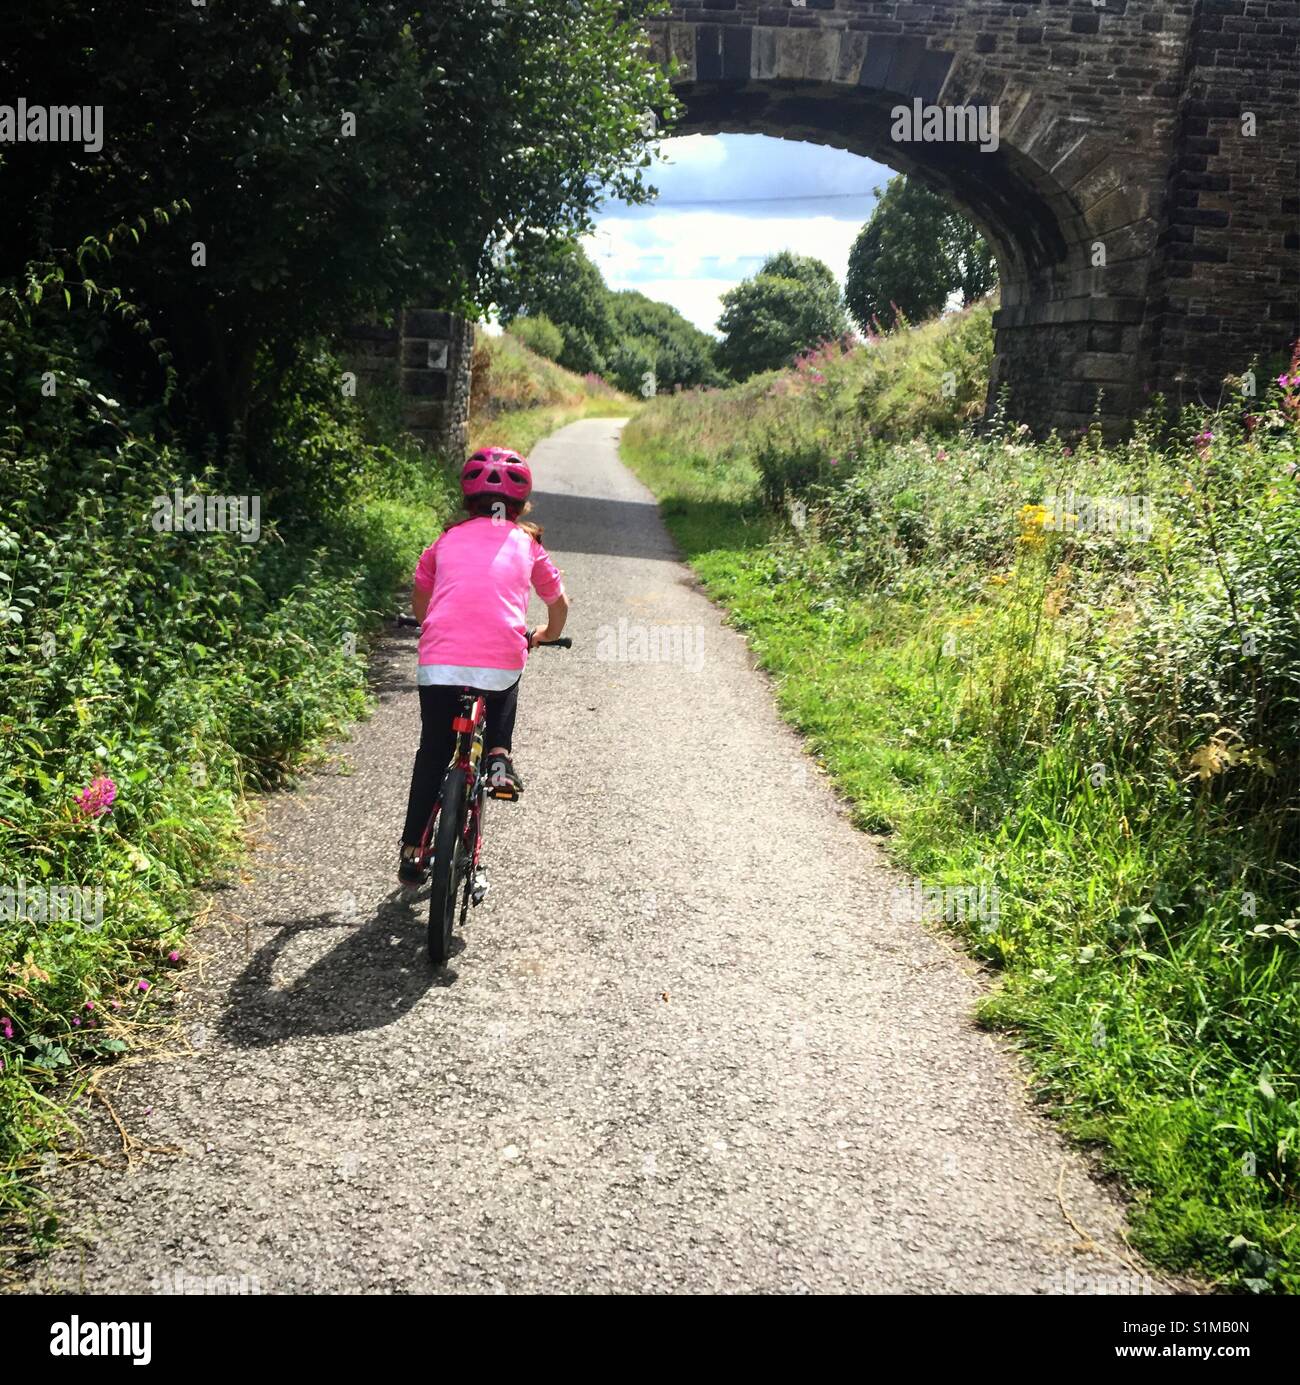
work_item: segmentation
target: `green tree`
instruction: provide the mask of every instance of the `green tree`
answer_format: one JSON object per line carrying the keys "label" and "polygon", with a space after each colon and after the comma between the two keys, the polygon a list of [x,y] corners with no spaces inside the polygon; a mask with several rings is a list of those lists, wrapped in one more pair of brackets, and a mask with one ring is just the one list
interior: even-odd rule
{"label": "green tree", "polygon": [[556,324],[565,340],[558,362],[571,370],[605,373],[624,390],[640,393],[647,373],[654,373],[657,389],[716,383],[722,380],[714,363],[715,342],[670,306],[632,290],[613,292],[606,286],[600,272],[579,245],[553,241],[527,256],[515,250],[509,255],[497,306],[501,320],[508,325],[523,316],[543,314]]}
{"label": "green tree", "polygon": [[800,352],[846,333],[848,326],[833,273],[822,261],[783,251],[767,259],[756,275],[723,294],[724,309],[718,324],[725,336],[717,351],[718,364],[738,379],[785,365]]}
{"label": "green tree", "polygon": [[859,328],[872,331],[873,319],[887,326],[894,325],[897,308],[909,321],[920,321],[940,313],[954,292],[961,292],[963,306],[987,294],[997,283],[996,263],[989,247],[978,231],[940,196],[916,180],[901,175],[891,180],[851,249],[846,279],[845,303]]}
{"label": "green tree", "polygon": [[610,292],[597,268],[580,246],[568,239],[534,238],[526,251],[516,246],[505,255],[495,301],[501,323],[507,326],[524,314],[547,316],[560,330],[565,343],[557,361],[570,370],[604,372],[607,354],[618,337],[610,304]]}
{"label": "green tree", "polygon": [[509,332],[537,355],[553,361],[557,360],[564,348],[564,337],[554,323],[545,315],[530,315],[517,318],[510,325]]}
{"label": "green tree", "polygon": [[584,233],[604,196],[645,201],[646,108],[672,111],[667,79],[638,42],[648,0],[531,0],[528,5],[477,0],[429,6],[424,0],[230,0],[201,7],[169,0],[135,0],[128,8],[92,0],[47,0],[38,17],[11,5],[0,19],[0,90],[22,92],[31,71],[42,73],[42,90],[105,108],[104,148],[98,154],[67,144],[4,145],[6,232],[0,252],[0,280],[17,278],[26,262],[56,256],[154,207],[185,201],[189,212],[139,238],[124,230],[95,276],[121,287],[170,341],[200,429],[223,446],[244,437],[257,389],[272,394],[307,342],[404,302],[432,304],[476,315],[496,297],[504,246]]}
{"label": "green tree", "polygon": [[[635,340],[649,347],[657,390],[669,389],[679,385],[685,388],[720,383],[723,379],[714,362],[716,346],[714,339],[691,324],[677,309],[634,290],[624,290],[611,295],[610,303],[617,331],[621,339]],[[637,375],[634,386],[624,373],[619,375],[618,384],[623,389],[641,389],[643,376]]]}

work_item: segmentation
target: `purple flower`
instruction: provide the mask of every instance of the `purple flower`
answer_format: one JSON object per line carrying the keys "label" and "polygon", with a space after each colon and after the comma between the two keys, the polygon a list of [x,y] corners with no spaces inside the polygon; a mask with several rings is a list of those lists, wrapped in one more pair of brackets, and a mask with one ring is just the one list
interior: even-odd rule
{"label": "purple flower", "polygon": [[142,992],[148,991],[150,987],[150,983],[146,980],[141,979],[138,984],[138,989]]}
{"label": "purple flower", "polygon": [[117,793],[117,787],[111,779],[100,777],[95,779],[77,795],[75,800],[82,813],[97,818],[108,812],[114,803]]}
{"label": "purple flower", "polygon": [[179,961],[180,958],[180,954],[178,950],[173,950],[168,955],[170,961],[174,963]]}
{"label": "purple flower", "polygon": [[0,1025],[3,1029],[3,1035],[5,1039],[13,1039],[13,1030],[11,1018],[5,1017],[0,1020]]}

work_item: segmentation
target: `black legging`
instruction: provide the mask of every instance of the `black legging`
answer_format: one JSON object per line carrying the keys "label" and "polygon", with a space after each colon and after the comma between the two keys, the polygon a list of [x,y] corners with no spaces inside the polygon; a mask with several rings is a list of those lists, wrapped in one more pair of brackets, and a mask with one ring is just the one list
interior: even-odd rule
{"label": "black legging", "polygon": [[[414,765],[403,837],[403,844],[414,846],[419,844],[438,795],[454,746],[455,734],[450,723],[459,709],[460,688],[452,685],[420,685],[419,689],[421,716],[421,738]],[[486,692],[486,722],[484,752],[499,747],[511,750],[517,706],[519,679],[510,688],[499,692]]]}

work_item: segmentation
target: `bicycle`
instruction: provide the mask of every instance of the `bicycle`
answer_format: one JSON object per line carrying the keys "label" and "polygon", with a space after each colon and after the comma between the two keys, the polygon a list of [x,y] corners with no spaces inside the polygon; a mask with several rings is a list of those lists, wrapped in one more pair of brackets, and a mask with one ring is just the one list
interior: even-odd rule
{"label": "bicycle", "polygon": [[[421,871],[430,871],[428,946],[430,959],[435,967],[444,965],[449,958],[458,897],[460,901],[459,926],[463,929],[471,902],[476,908],[487,894],[488,885],[482,875],[481,862],[487,797],[513,802],[519,795],[507,787],[490,785],[482,762],[486,714],[484,693],[464,686],[452,724],[457,737],[435,806],[423,833],[415,859]],[[532,646],[570,649],[573,640],[564,637]],[[422,623],[413,616],[398,615],[398,627],[420,628]]]}

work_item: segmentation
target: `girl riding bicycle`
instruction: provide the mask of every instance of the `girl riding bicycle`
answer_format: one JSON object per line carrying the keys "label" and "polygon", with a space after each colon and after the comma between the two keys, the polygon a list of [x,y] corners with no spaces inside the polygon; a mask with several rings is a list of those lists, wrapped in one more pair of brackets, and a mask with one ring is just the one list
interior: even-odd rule
{"label": "girl riding bicycle", "polygon": [[[477,450],[464,464],[460,481],[467,517],[451,524],[420,558],[413,580],[412,609],[421,622],[418,682],[421,712],[421,737],[413,771],[398,872],[401,885],[419,885],[423,876],[415,858],[454,747],[453,722],[461,688],[472,687],[485,692],[489,782],[520,794],[524,785],[510,758],[519,680],[533,643],[559,638],[567,618],[568,604],[559,573],[540,541],[542,529],[524,520],[533,481],[527,460],[511,450],[494,447]],[[526,622],[530,585],[548,607],[547,623],[529,634]]]}

